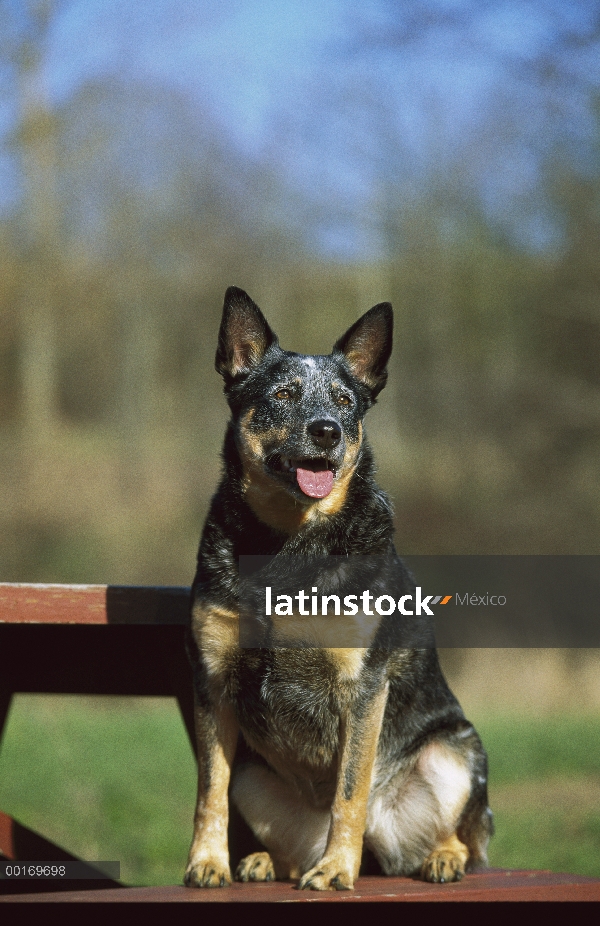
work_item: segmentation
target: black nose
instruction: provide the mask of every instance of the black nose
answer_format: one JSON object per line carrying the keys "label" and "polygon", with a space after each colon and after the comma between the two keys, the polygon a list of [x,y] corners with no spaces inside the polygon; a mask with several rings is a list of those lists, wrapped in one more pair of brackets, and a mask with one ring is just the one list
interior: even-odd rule
{"label": "black nose", "polygon": [[341,428],[334,420],[321,419],[315,421],[308,425],[308,431],[314,443],[321,448],[329,450],[337,446],[341,438]]}

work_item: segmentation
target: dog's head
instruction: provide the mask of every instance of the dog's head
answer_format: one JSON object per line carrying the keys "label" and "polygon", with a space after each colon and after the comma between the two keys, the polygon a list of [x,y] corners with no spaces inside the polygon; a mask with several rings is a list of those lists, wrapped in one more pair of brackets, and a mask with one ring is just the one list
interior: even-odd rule
{"label": "dog's head", "polygon": [[336,343],[328,356],[306,356],[282,350],[275,335],[258,307],[244,291],[232,286],[226,292],[215,366],[225,381],[225,390],[233,414],[236,442],[243,464],[246,487],[250,494],[249,501],[261,494],[261,518],[271,523],[277,512],[263,518],[265,506],[281,505],[284,499],[293,500],[295,510],[316,508],[326,514],[341,507],[349,480],[359,460],[362,442],[362,418],[386,383],[388,360],[391,352],[393,316],[390,303],[381,303],[363,315]]}

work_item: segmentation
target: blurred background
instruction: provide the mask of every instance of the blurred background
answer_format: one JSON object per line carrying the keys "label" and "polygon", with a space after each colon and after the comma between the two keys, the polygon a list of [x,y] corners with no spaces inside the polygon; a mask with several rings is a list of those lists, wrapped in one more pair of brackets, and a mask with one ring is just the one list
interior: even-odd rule
{"label": "blurred background", "polygon": [[[0,19],[0,581],[189,584],[193,577],[197,540],[217,480],[226,406],[213,364],[223,293],[231,283],[245,288],[265,312],[285,348],[327,354],[336,338],[372,304],[390,299],[396,311],[396,337],[389,384],[367,421],[382,484],[394,500],[400,553],[600,554],[600,13],[594,0],[111,0],[1,0]],[[600,874],[600,664],[597,651],[443,653],[445,668],[473,720],[488,726],[500,817],[495,864],[545,865]],[[50,699],[38,713],[27,698],[13,708],[0,768],[0,806],[66,844],[75,838],[59,794],[79,794],[78,813],[96,806],[100,833],[113,784],[75,785],[61,764],[73,752],[73,724],[113,730],[115,710]],[[190,833],[187,796],[176,850],[149,869],[142,850],[123,875],[131,879],[179,878]],[[149,731],[158,715],[188,756],[183,728],[165,706],[119,703],[118,716]],[[53,813],[25,782],[44,768],[62,811]],[[39,724],[53,725],[56,757],[31,752]],[[158,822],[151,816],[146,846],[155,853]],[[112,816],[125,821],[130,792]]]}

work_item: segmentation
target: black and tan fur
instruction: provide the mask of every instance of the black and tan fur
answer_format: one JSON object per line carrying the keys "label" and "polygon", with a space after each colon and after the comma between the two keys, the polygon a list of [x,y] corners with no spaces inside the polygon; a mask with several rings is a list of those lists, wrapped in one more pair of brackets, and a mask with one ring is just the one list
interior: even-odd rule
{"label": "black and tan fur", "polygon": [[[394,552],[391,504],[374,482],[372,453],[363,433],[363,417],[385,384],[392,337],[392,306],[380,303],[364,315],[336,344],[331,355],[307,357],[283,351],[259,309],[242,290],[231,288],[226,294],[216,360],[232,413],[223,451],[224,474],[204,528],[193,589],[190,653],[194,668],[199,779],[193,841],[185,877],[187,886],[224,886],[232,881],[227,833],[230,808],[240,814],[254,835],[257,851],[234,861],[239,881],[297,878],[301,889],[351,889],[367,849],[385,874],[418,874],[428,881],[458,881],[467,869],[486,864],[486,847],[493,828],[487,802],[487,759],[480,741],[443,679],[435,649],[401,649],[371,644],[384,630],[385,618],[362,646],[258,649],[242,649],[239,644],[238,558],[245,554],[349,556],[391,555],[394,563],[396,587],[410,591],[413,582]],[[304,495],[292,475],[297,462],[334,471],[333,490],[321,500]]]}

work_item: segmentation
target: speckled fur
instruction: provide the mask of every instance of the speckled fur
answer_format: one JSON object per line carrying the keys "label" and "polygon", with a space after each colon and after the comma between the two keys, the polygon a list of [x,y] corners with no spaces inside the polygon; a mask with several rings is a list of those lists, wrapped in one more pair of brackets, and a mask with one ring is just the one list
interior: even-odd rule
{"label": "speckled fur", "polygon": [[[241,649],[237,635],[239,559],[240,555],[388,555],[394,568],[389,581],[398,593],[411,592],[414,583],[394,551],[391,503],[374,482],[373,456],[363,431],[363,417],[383,387],[391,348],[392,314],[388,303],[367,312],[336,344],[331,355],[308,357],[283,351],[259,309],[242,290],[227,290],[216,361],[232,413],[225,437],[223,477],[204,528],[193,589],[189,650],[194,669],[199,760],[199,781],[194,840],[185,877],[188,886],[223,886],[231,880],[223,810],[225,794],[252,832],[257,852],[242,860],[236,874],[242,880],[267,880],[274,876],[300,878],[301,889],[352,889],[363,849],[385,874],[414,874],[437,881],[459,879],[466,868],[484,865],[492,825],[487,803],[487,759],[479,738],[444,681],[435,650],[382,648],[391,621],[383,617],[374,644],[366,649]],[[334,490],[324,499],[306,498],[292,479],[270,466],[271,459],[317,456],[307,425],[318,418],[336,422],[340,442],[327,450],[328,465],[335,469]]]}

